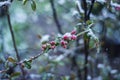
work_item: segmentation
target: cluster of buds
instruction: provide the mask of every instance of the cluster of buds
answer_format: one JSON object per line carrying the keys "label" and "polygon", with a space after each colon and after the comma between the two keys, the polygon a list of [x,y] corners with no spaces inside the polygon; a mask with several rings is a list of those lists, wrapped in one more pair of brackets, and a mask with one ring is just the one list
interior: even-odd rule
{"label": "cluster of buds", "polygon": [[66,41],[75,40],[77,39],[77,36],[74,34],[76,34],[76,30],[74,30],[70,33],[68,33],[64,34],[62,39]]}
{"label": "cluster of buds", "polygon": [[68,42],[72,40],[72,41],[77,39],[77,36],[74,34],[76,34],[76,30],[74,30],[70,33],[67,33],[63,35],[61,42],[61,46],[64,48],[67,48],[67,44],[70,43]]}
{"label": "cluster of buds", "polygon": [[73,41],[77,39],[76,32],[76,30],[74,30],[70,33],[66,33],[60,38],[59,42],[53,41],[52,41],[48,43],[43,44],[42,46],[42,50],[45,51],[46,49],[49,50],[49,49],[53,49],[57,46],[60,45],[64,48],[67,48],[68,43],[71,41]]}
{"label": "cluster of buds", "polygon": [[67,41],[61,40],[61,42],[60,43],[63,48],[67,48],[68,41],[67,43]]}
{"label": "cluster of buds", "polygon": [[52,41],[50,42],[51,46],[50,48],[53,49],[56,47],[56,42],[54,41]]}
{"label": "cluster of buds", "polygon": [[54,49],[56,46],[56,42],[54,41],[49,42],[51,43],[46,43],[42,45],[42,50],[45,51],[46,49],[50,50],[48,49]]}

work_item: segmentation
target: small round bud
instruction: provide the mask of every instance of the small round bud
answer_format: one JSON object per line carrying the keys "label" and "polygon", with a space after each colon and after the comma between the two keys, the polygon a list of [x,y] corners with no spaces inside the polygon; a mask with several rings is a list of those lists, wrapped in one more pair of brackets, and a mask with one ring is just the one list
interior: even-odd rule
{"label": "small round bud", "polygon": [[45,44],[43,44],[41,48],[43,52],[47,47],[47,45]]}
{"label": "small round bud", "polygon": [[71,35],[72,35],[76,34],[76,30],[72,30],[74,31],[71,31]]}
{"label": "small round bud", "polygon": [[67,48],[67,45],[63,45],[63,48]]}
{"label": "small round bud", "polygon": [[45,43],[43,46],[42,44],[42,48],[46,49],[45,48],[47,47]]}
{"label": "small round bud", "polygon": [[51,46],[51,49],[53,49],[57,46]]}
{"label": "small round bud", "polygon": [[61,45],[67,45],[67,42],[63,40],[61,40],[60,44],[61,42]]}
{"label": "small round bud", "polygon": [[55,45],[55,41],[51,41],[50,43],[51,45]]}
{"label": "small round bud", "polygon": [[69,40],[69,37],[66,35],[64,35],[63,38],[65,40]]}
{"label": "small round bud", "polygon": [[120,11],[120,6],[116,6],[115,9],[118,11]]}
{"label": "small round bud", "polygon": [[77,36],[76,35],[72,35],[71,38],[71,40],[76,40],[77,38]]}

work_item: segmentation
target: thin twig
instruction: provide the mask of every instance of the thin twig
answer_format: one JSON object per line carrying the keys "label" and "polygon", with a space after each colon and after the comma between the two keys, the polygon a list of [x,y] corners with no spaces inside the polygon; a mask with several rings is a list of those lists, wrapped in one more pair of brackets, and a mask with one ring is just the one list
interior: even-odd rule
{"label": "thin twig", "polygon": [[[7,17],[8,23],[11,34],[13,43],[14,48],[16,53],[16,58],[17,56],[18,61],[20,61],[20,57],[18,52],[16,44],[15,39],[14,33],[12,27],[10,17],[9,13],[8,12]],[[24,75],[25,77],[24,70],[21,65],[20,67],[22,74],[24,80],[25,80]]]}
{"label": "thin twig", "polygon": [[87,4],[86,0],[83,0],[84,8],[84,21],[86,22],[88,18],[87,17]]}
{"label": "thin twig", "polygon": [[85,58],[84,67],[85,65],[84,72],[85,70],[84,76],[84,80],[87,80],[88,70],[87,71],[87,66],[86,65],[88,64],[88,60],[89,50],[89,38],[88,36],[87,40],[85,36],[87,35],[85,32],[84,37],[84,48],[85,54]]}
{"label": "thin twig", "polygon": [[88,32],[89,32],[89,30],[85,30],[85,31],[78,33],[77,36],[78,37]]}
{"label": "thin twig", "polygon": [[3,32],[4,30],[3,23],[0,27],[0,34],[1,42],[1,46],[0,46],[2,54],[4,55],[4,36]]}
{"label": "thin twig", "polygon": [[90,16],[90,15],[92,11],[94,4],[95,0],[92,0],[90,8],[88,14],[87,15],[89,20]]}
{"label": "thin twig", "polygon": [[11,34],[14,47],[16,54],[16,58],[17,56],[18,61],[20,61],[20,57],[18,52],[15,40],[14,31],[13,33],[11,22],[9,14],[7,16],[8,23],[10,30]]}
{"label": "thin twig", "polygon": [[57,14],[54,3],[54,0],[50,0],[50,2],[53,14],[54,20],[55,22],[57,27],[60,34],[63,34],[61,27],[61,25],[58,19]]}
{"label": "thin twig", "polygon": [[17,63],[17,64],[21,64],[27,61],[27,62],[32,61],[36,59],[43,54],[43,52],[38,54],[37,55],[30,58],[26,60],[26,59]]}

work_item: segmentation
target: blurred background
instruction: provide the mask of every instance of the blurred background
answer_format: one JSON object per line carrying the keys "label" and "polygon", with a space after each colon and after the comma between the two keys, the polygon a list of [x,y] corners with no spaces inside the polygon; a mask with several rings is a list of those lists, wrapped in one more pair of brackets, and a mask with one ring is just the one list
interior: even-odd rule
{"label": "blurred background", "polygon": [[[95,45],[93,40],[91,38],[90,43],[90,48],[88,60],[89,60],[88,67],[88,80],[120,80],[120,1],[118,0],[112,0],[112,3],[107,0],[96,0],[92,12],[90,16],[91,20],[95,22],[95,26],[91,28],[95,34],[99,39],[101,44],[99,53],[97,53]],[[59,29],[54,20],[53,12],[50,0],[35,0],[36,5],[36,9],[34,12],[31,8],[30,2],[29,1],[24,5],[23,6],[22,1],[16,0],[14,0],[11,5],[9,9],[9,12],[11,17],[11,21],[15,36],[17,46],[21,59],[21,60],[26,59],[37,54],[41,52],[41,42],[44,40],[48,41],[49,39],[53,39],[58,35],[60,35]],[[45,54],[41,56],[32,63],[32,68],[28,70],[28,69],[25,68],[26,73],[26,77],[30,80],[83,80],[84,72],[83,70],[84,66],[84,46],[83,39],[81,36],[78,42],[73,42],[69,45],[69,49],[65,49],[58,46],[55,50],[51,51],[47,54]],[[56,10],[57,17],[59,22],[62,33],[71,32],[69,31],[73,30],[76,25],[76,24],[80,23],[83,18],[83,13],[80,15],[78,11],[77,12],[76,3],[75,5],[76,0],[54,0],[54,6]],[[15,53],[11,36],[6,16],[2,17],[0,15],[0,70],[5,69],[5,63],[7,56],[11,56],[15,57]],[[81,8],[81,13],[83,8],[82,2],[83,1],[79,0]],[[88,9],[91,3],[91,0],[87,0],[88,5]],[[16,67],[12,72],[19,71]],[[2,80],[2,77],[7,75],[1,74],[0,76]],[[20,79],[15,77],[13,80],[16,79]],[[97,59],[96,57],[97,54]]]}

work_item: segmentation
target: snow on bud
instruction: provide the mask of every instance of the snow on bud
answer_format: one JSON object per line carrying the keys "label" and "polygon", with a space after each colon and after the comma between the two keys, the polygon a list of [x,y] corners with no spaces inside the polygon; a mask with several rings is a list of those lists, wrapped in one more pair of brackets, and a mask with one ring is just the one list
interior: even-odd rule
{"label": "snow on bud", "polygon": [[71,38],[71,40],[76,40],[77,38],[77,36],[76,35],[72,35]]}
{"label": "snow on bud", "polygon": [[116,6],[115,9],[118,11],[120,11],[120,6]]}
{"label": "snow on bud", "polygon": [[68,40],[70,38],[66,35],[64,35],[63,38],[64,40]]}
{"label": "snow on bud", "polygon": [[116,3],[115,3],[111,0],[110,5],[111,3],[111,7],[112,6],[116,9],[114,10],[120,11],[120,4]]}
{"label": "snow on bud", "polygon": [[45,43],[43,46],[42,44],[42,48],[43,52],[47,47]]}
{"label": "snow on bud", "polygon": [[46,48],[47,47],[45,43],[43,46],[42,44],[42,48]]}
{"label": "snow on bud", "polygon": [[70,40],[71,34],[72,33],[66,33],[63,35],[63,39],[66,40]]}
{"label": "snow on bud", "polygon": [[72,30],[74,31],[71,31],[71,35],[72,35],[76,34],[76,30]]}

